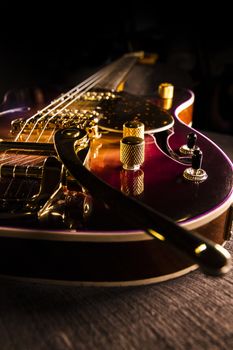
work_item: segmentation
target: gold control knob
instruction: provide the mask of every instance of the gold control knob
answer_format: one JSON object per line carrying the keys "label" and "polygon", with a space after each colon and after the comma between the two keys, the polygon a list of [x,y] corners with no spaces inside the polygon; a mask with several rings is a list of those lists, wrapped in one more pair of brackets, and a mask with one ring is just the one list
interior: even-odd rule
{"label": "gold control knob", "polygon": [[121,139],[120,144],[120,160],[123,164],[123,168],[127,170],[138,170],[143,163],[144,161],[145,143],[143,139],[138,137],[133,136],[129,136]]}
{"label": "gold control knob", "polygon": [[142,122],[138,121],[127,121],[123,126],[123,137],[134,136],[144,139],[144,125]]}
{"label": "gold control knob", "polygon": [[163,99],[172,99],[174,94],[174,86],[170,83],[161,83],[159,86],[158,91],[159,97]]}

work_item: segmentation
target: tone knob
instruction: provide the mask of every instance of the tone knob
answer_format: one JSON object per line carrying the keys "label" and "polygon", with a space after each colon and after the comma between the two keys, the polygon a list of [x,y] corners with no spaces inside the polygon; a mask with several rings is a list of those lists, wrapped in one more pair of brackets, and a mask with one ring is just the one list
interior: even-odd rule
{"label": "tone knob", "polygon": [[144,139],[144,125],[142,122],[133,120],[135,121],[127,121],[123,126],[123,137],[133,136],[138,137]]}
{"label": "tone knob", "polygon": [[158,91],[159,97],[163,99],[172,99],[174,94],[174,86],[170,83],[161,83],[159,86]]}
{"label": "tone knob", "polygon": [[160,102],[160,107],[165,110],[169,110],[172,106],[174,91],[174,86],[170,83],[162,83],[159,85],[158,92],[160,99],[159,104]]}
{"label": "tone knob", "polygon": [[123,138],[122,138],[120,142],[120,159],[123,164],[123,168],[127,170],[138,170],[143,163],[144,161],[145,143],[143,139],[135,136],[128,136]]}

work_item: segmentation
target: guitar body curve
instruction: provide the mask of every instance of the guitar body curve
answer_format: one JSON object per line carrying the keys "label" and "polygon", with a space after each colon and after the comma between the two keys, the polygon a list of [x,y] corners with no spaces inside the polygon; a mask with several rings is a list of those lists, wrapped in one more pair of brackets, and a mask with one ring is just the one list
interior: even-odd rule
{"label": "guitar body curve", "polygon": [[[128,195],[136,196],[139,200],[166,215],[182,226],[190,230],[194,229],[206,237],[217,243],[222,244],[229,238],[232,215],[231,205],[232,201],[232,165],[230,161],[217,145],[185,123],[190,123],[194,97],[191,91],[183,89],[175,89],[173,105],[169,112],[173,118],[174,124],[166,130],[145,134],[145,161],[140,170],[133,175],[122,169],[119,152],[120,133],[110,132],[103,128],[101,137],[92,142],[85,165],[90,171],[116,189],[124,192],[126,188],[131,192],[130,185],[131,181],[138,188]],[[95,285],[112,286],[135,285],[159,282],[180,276],[197,268],[193,262],[182,253],[158,239],[153,239],[140,230],[118,229],[117,222],[120,218],[115,218],[116,222],[115,229],[113,219],[106,216],[103,211],[102,227],[87,226],[80,229],[52,229],[37,227],[30,228],[17,225],[0,226],[0,275],[27,279],[68,283],[75,283],[83,285]],[[204,153],[203,166],[208,175],[208,179],[202,183],[191,183],[183,178],[183,172],[191,164],[176,157],[179,153],[179,147],[186,143],[188,133],[194,131],[198,137],[198,145]],[[151,105],[159,106],[159,102],[157,96],[148,96],[148,100]],[[9,131],[7,123],[3,121],[4,126],[1,138],[5,139]],[[127,97],[123,91],[122,96]]]}

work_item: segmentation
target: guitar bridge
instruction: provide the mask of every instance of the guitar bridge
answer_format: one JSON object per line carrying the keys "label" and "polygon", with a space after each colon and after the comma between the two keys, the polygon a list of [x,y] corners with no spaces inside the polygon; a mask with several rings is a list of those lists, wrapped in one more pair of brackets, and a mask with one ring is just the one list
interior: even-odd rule
{"label": "guitar bridge", "polygon": [[23,118],[14,119],[11,123],[11,134],[18,134],[22,129],[24,134],[28,134],[31,130],[38,136],[41,131],[54,131],[59,129],[63,129],[73,127],[84,129],[96,126],[101,116],[99,112],[95,110],[67,109],[62,111],[58,110],[51,111],[44,113],[39,114],[31,120],[25,122]]}

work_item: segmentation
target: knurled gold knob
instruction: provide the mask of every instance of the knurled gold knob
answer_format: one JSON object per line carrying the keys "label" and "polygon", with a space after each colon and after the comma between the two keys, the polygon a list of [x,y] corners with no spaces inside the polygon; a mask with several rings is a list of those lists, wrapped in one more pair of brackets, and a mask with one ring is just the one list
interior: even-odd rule
{"label": "knurled gold knob", "polygon": [[144,161],[144,155],[145,143],[143,139],[135,136],[129,136],[121,139],[120,144],[120,159],[123,164],[123,168],[127,170],[136,170],[140,168]]}
{"label": "knurled gold knob", "polygon": [[174,86],[170,83],[161,83],[159,86],[158,91],[159,97],[163,99],[172,99],[174,94]]}
{"label": "knurled gold knob", "polygon": [[133,136],[138,137],[144,139],[144,125],[142,122],[138,121],[127,121],[123,126],[123,137]]}

